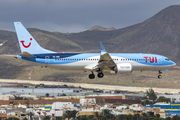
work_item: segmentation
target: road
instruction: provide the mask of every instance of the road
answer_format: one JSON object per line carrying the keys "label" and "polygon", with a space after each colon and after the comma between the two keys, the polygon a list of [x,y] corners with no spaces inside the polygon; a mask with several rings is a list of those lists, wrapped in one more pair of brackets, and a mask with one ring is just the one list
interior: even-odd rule
{"label": "road", "polygon": [[[115,90],[119,90],[133,92],[145,92],[151,87],[137,87],[121,86],[108,85],[94,84],[78,83],[61,82],[46,81],[42,81],[28,80],[24,80],[8,79],[0,79],[0,82],[15,83],[24,83],[37,84],[54,85],[63,85],[65,84],[69,86],[73,86],[78,87],[80,86],[84,88],[91,88],[98,89]],[[160,93],[179,93],[180,91],[180,89],[164,88],[152,88],[155,92]]]}

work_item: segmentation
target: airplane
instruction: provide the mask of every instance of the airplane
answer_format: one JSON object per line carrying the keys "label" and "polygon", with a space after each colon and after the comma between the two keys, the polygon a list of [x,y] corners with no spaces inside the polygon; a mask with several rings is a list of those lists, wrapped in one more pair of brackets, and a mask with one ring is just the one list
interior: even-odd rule
{"label": "airplane", "polygon": [[22,22],[14,22],[14,24],[17,36],[21,51],[21,54],[16,56],[17,59],[25,60],[26,61],[31,62],[36,65],[47,68],[51,68],[55,69],[71,71],[80,71],[91,72],[89,75],[89,79],[94,79],[95,77],[94,73],[97,72],[97,77],[102,79],[104,75],[108,75],[125,74],[131,73],[134,71],[158,71],[159,73],[158,78],[160,79],[162,78],[161,73],[166,71],[170,68],[175,66],[177,64],[176,63],[168,59],[167,57],[155,54],[133,53],[108,53],[105,49],[101,41],[100,44],[100,53],[60,53],[48,50],[41,47],[36,41],[33,37],[21,23]]}

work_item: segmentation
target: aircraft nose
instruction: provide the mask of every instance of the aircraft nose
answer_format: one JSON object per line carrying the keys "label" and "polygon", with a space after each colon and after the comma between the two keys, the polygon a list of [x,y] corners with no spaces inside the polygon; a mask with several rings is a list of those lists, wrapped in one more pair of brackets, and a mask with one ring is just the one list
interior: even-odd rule
{"label": "aircraft nose", "polygon": [[176,66],[176,63],[172,61],[172,66]]}

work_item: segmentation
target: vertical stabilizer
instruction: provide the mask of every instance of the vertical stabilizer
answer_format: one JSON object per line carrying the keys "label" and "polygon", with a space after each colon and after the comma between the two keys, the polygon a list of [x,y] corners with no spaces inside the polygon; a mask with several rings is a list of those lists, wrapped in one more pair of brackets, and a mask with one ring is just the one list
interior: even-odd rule
{"label": "vertical stabilizer", "polygon": [[27,30],[21,23],[22,22],[14,22],[14,27],[15,25],[16,32],[18,39],[21,51],[21,53],[26,52],[32,54],[36,54],[51,53],[55,53],[55,52],[48,50],[45,49],[40,46],[32,36]]}

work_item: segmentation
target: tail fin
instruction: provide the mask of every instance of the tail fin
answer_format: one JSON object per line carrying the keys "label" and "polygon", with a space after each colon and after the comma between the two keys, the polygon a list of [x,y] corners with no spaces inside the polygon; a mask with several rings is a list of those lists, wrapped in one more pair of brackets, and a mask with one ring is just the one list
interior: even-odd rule
{"label": "tail fin", "polygon": [[21,51],[21,53],[26,52],[30,54],[34,54],[49,53],[55,53],[55,52],[48,50],[45,49],[41,47],[31,35],[21,23],[22,22],[14,22],[14,27],[15,25],[16,32],[18,39]]}

